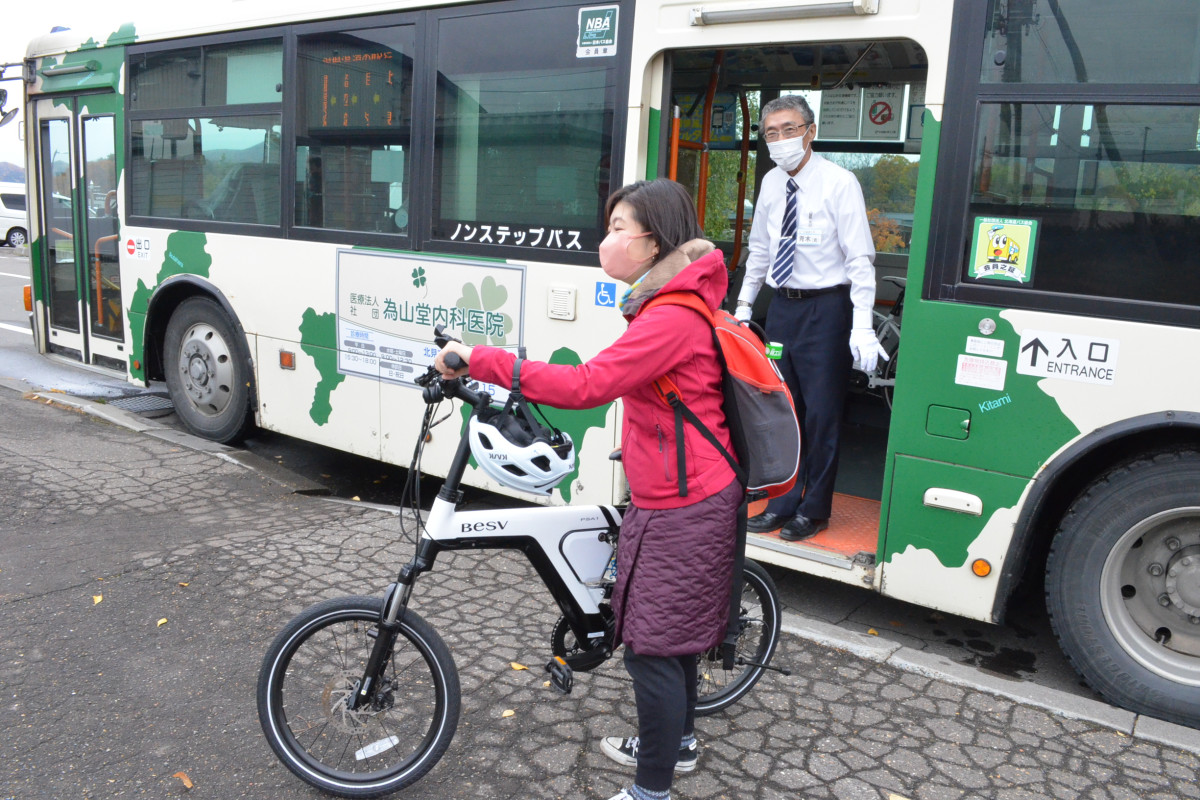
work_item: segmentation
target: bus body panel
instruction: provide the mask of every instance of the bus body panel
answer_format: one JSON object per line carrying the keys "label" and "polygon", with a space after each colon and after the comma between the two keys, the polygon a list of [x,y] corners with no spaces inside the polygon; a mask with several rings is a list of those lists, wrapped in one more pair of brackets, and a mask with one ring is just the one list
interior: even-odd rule
{"label": "bus body panel", "polygon": [[[355,254],[355,248],[326,244],[139,227],[126,230],[138,243],[135,256],[122,251],[127,279],[138,288],[131,301],[132,318],[142,320],[150,294],[163,281],[177,274],[196,274],[221,287],[237,321],[250,337],[259,396],[258,421],[265,428],[392,463],[407,464],[411,457],[413,423],[425,409],[418,390],[410,385],[363,377],[339,367],[337,263],[340,255]],[[525,341],[529,358],[581,364],[618,336],[625,323],[609,304],[612,297],[596,295],[616,289],[597,269],[582,267],[498,263],[494,266],[528,272],[527,297],[542,301],[522,303],[519,296],[508,297],[503,308],[516,315],[519,329],[548,317],[553,291],[574,294],[574,322],[547,319],[553,333],[528,336]],[[551,420],[576,440],[580,474],[559,489],[564,498],[598,496],[605,502],[613,501],[613,463],[604,458],[619,441],[616,403],[583,412],[550,410]],[[466,259],[361,250],[382,264],[381,270],[353,287],[355,294],[376,298],[374,309],[405,296],[416,263],[430,268],[430,281],[448,278],[460,287],[483,291],[476,264]],[[458,438],[435,437],[422,462],[431,472],[445,472]],[[280,350],[295,353],[295,370],[280,368]],[[471,469],[474,482],[498,491],[480,470]],[[266,290],[272,302],[257,302]],[[135,346],[134,358],[144,357],[144,351]]]}

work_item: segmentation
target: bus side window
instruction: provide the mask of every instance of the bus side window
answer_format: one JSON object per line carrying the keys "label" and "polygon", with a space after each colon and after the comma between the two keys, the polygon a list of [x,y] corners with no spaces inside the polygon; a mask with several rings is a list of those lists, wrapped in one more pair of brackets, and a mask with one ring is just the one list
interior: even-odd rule
{"label": "bus side window", "polygon": [[407,158],[412,126],[413,55],[417,45],[413,25],[317,33],[299,37],[301,100],[297,123],[294,224],[302,228],[407,234],[407,212],[402,213],[411,167]]}
{"label": "bus side window", "polygon": [[1155,302],[1200,304],[1200,273],[1178,269],[1200,250],[1200,158],[1195,147],[1200,121],[1199,106],[1012,102],[983,104],[977,133],[968,232],[974,247],[964,268],[967,280],[999,281],[1052,292]]}

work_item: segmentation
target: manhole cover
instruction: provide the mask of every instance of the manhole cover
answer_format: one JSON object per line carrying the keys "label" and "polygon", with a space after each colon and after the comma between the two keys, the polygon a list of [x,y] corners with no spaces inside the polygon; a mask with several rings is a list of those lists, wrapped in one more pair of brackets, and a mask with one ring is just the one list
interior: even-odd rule
{"label": "manhole cover", "polygon": [[108,404],[131,412],[150,417],[164,416],[174,410],[173,404],[168,396],[153,394],[142,394],[109,400]]}

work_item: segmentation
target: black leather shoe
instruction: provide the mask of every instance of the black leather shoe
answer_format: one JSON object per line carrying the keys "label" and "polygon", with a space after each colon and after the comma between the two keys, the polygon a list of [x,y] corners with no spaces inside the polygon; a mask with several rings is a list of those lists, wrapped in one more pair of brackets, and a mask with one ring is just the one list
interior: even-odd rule
{"label": "black leather shoe", "polygon": [[798,541],[810,538],[828,527],[829,519],[811,519],[801,515],[797,515],[782,528],[779,535],[781,539],[788,541]]}
{"label": "black leather shoe", "polygon": [[765,512],[764,513],[751,517],[747,520],[747,530],[751,532],[764,533],[778,530],[793,518],[789,515],[776,514]]}

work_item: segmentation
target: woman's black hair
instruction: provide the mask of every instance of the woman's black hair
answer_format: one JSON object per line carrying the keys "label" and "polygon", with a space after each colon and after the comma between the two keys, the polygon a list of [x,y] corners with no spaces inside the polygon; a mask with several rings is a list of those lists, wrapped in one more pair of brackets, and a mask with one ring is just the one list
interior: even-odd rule
{"label": "woman's black hair", "polygon": [[650,232],[658,247],[655,263],[664,258],[686,242],[705,236],[699,222],[695,205],[690,195],[682,185],[669,179],[660,178],[652,181],[638,181],[620,188],[609,197],[605,209],[605,221],[609,220],[616,205],[625,201],[633,210],[636,222]]}

